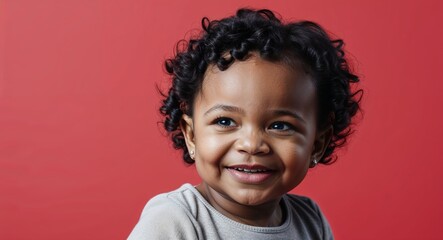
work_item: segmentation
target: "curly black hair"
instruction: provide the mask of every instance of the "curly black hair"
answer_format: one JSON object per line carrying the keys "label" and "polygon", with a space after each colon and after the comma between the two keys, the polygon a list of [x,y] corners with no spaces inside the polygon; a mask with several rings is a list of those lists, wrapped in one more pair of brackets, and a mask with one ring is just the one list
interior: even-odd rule
{"label": "curly black hair", "polygon": [[192,116],[194,98],[200,90],[205,73],[209,65],[215,65],[222,71],[227,69],[235,61],[243,61],[247,59],[251,52],[257,52],[263,59],[274,62],[281,61],[286,63],[292,60],[301,61],[303,69],[314,78],[318,99],[318,127],[332,126],[333,136],[322,158],[318,163],[329,164],[335,161],[336,157],[332,154],[336,148],[344,145],[348,136],[352,133],[351,124],[352,117],[359,111],[362,89],[351,90],[351,84],[359,82],[359,77],[351,71],[343,49],[344,42],[340,39],[331,39],[322,27],[312,21],[304,21],[284,23],[270,10],[239,9],[235,15],[224,19],[211,21],[206,17],[202,19],[202,30],[198,38],[192,38],[188,41],[182,40],[177,43],[175,57],[165,60],[165,69],[171,77],[172,85],[167,94],[162,94],[164,98],[160,111],[164,118],[164,127],[171,137],[175,149],[183,149],[183,158],[185,162],[190,164],[194,163],[189,154],[179,125],[183,113]]}

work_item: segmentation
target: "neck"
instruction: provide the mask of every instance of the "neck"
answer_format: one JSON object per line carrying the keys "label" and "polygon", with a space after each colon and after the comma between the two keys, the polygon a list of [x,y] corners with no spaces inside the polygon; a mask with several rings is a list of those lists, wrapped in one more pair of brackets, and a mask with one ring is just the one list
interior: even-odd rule
{"label": "neck", "polygon": [[222,195],[221,195],[204,183],[202,183],[195,188],[203,195],[203,196],[214,208],[227,217],[235,221],[245,224],[254,226],[265,227],[273,227],[281,225],[283,221],[283,212],[280,206],[280,202],[281,198],[263,204],[257,205],[244,205],[236,202]]}

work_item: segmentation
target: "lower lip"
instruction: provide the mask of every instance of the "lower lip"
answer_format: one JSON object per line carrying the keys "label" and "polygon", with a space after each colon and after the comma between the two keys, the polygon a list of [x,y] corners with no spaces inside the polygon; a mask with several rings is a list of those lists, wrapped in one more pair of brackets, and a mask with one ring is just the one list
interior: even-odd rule
{"label": "lower lip", "polygon": [[228,172],[238,181],[242,183],[253,184],[259,184],[265,181],[272,176],[272,172],[250,173],[248,173],[236,170],[231,168],[227,168]]}

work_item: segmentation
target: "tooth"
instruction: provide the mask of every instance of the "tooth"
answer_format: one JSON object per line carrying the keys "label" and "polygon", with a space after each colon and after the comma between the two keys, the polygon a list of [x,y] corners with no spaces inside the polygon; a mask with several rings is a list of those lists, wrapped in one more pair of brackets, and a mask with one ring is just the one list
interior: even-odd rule
{"label": "tooth", "polygon": [[260,173],[269,171],[266,169],[249,169],[234,167],[236,168],[232,168],[238,171],[241,171],[247,173]]}

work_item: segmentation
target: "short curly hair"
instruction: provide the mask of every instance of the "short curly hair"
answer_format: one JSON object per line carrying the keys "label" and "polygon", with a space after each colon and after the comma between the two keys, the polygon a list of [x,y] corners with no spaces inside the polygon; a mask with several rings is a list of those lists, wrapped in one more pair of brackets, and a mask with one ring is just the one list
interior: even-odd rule
{"label": "short curly hair", "polygon": [[257,52],[263,59],[274,62],[279,61],[287,63],[301,61],[302,68],[314,78],[318,99],[318,127],[332,126],[333,131],[331,140],[319,162],[323,164],[329,164],[337,160],[333,153],[336,148],[344,145],[348,136],[352,133],[351,120],[359,110],[362,90],[358,89],[352,91],[351,84],[359,82],[359,78],[351,71],[343,49],[344,42],[340,39],[332,40],[321,26],[313,22],[307,21],[284,23],[270,10],[239,9],[236,15],[219,20],[210,21],[207,17],[202,19],[202,30],[198,38],[192,38],[188,41],[182,40],[177,43],[175,57],[165,60],[165,69],[171,77],[172,85],[164,97],[160,111],[164,118],[164,126],[172,139],[174,148],[183,150],[183,160],[189,164],[194,163],[187,150],[183,134],[180,129],[180,123],[183,113],[192,116],[194,98],[201,89],[204,75],[209,65],[215,65],[222,71],[228,69],[234,61],[243,61],[247,59],[251,52]]}

